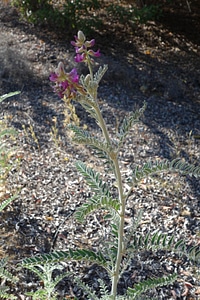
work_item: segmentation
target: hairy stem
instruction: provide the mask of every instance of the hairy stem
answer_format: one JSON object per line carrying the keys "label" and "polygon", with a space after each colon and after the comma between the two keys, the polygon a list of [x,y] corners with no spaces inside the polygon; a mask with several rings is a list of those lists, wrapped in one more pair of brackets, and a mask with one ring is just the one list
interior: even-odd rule
{"label": "hairy stem", "polygon": [[86,53],[87,57],[87,61],[88,67],[90,74],[92,81],[93,79],[93,71],[92,66],[89,55],[87,54]]}
{"label": "hairy stem", "polygon": [[120,169],[119,166],[118,158],[117,155],[113,161],[115,168],[115,174],[117,182],[118,191],[119,195],[119,201],[121,205],[120,208],[120,213],[119,211],[120,218],[118,230],[118,245],[117,254],[114,272],[113,271],[112,286],[111,294],[113,298],[114,299],[115,299],[117,294],[117,286],[119,278],[120,268],[121,263],[123,254],[124,252],[124,227],[125,209],[125,205],[126,197],[124,197],[123,192],[122,182]]}
{"label": "hairy stem", "polygon": [[[118,247],[116,261],[115,266],[113,271],[112,284],[112,288],[111,293],[112,299],[116,299],[117,291],[117,286],[119,278],[120,268],[121,263],[124,250],[124,226],[125,208],[126,196],[124,196],[123,191],[122,180],[121,175],[118,158],[118,152],[117,152],[113,150],[110,154],[110,158],[112,159],[114,165],[115,171],[115,175],[117,184],[119,199],[120,205],[121,203],[119,214],[120,218],[118,232]],[[100,110],[98,104],[95,107],[96,114],[98,119],[99,125],[102,130],[105,139],[108,145],[111,145],[111,141],[108,132],[105,122],[103,118]]]}
{"label": "hairy stem", "polygon": [[96,100],[95,106],[94,108],[96,113],[99,124],[98,124],[102,131],[102,132],[107,144],[111,146],[111,142],[108,132],[107,127],[103,118],[98,104]]}

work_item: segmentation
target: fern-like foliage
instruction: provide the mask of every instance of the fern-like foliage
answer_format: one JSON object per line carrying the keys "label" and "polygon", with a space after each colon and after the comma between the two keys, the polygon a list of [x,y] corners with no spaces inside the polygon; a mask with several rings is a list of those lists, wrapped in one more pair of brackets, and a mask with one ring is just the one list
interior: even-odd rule
{"label": "fern-like foliage", "polygon": [[[126,234],[124,240],[124,248],[127,250],[128,250],[128,245],[131,244],[131,241],[135,235],[135,234],[137,231],[137,229],[142,219],[143,215],[143,209],[139,209],[135,216],[133,217],[132,218],[132,224],[127,228],[126,229]],[[124,258],[123,265],[120,272],[120,278],[123,274],[123,273],[128,267],[131,263],[131,259],[134,257],[135,253],[133,250],[133,248],[132,248],[129,250],[131,251],[126,251],[126,255]],[[117,232],[117,228],[115,224],[115,229]]]}
{"label": "fern-like foliage", "polygon": [[68,260],[73,261],[86,261],[99,264],[108,270],[108,264],[106,259],[100,251],[96,253],[94,251],[85,249],[78,249],[74,250],[70,249],[66,251],[56,251],[49,254],[41,254],[43,255],[27,258],[25,258],[22,262],[22,267],[32,266],[33,265],[52,264],[63,261]]}
{"label": "fern-like foliage", "polygon": [[97,296],[92,288],[86,284],[77,277],[75,277],[74,280],[78,285],[78,286],[82,288],[83,292],[84,290],[87,295],[86,297],[88,297],[85,299],[99,300],[99,296],[98,298]]}
{"label": "fern-like foliage", "polygon": [[103,160],[104,160],[104,164],[109,166],[109,169],[113,170],[113,163],[109,156],[109,154],[112,150],[112,146],[109,145],[96,138],[91,136],[88,131],[84,130],[82,130],[78,127],[74,125],[70,124],[68,127],[74,132],[75,136],[73,137],[73,141],[79,144],[81,144],[88,145],[94,152],[97,157]]}
{"label": "fern-like foliage", "polygon": [[130,299],[134,299],[138,296],[146,292],[151,289],[166,285],[168,285],[174,283],[177,277],[176,274],[174,274],[166,277],[158,278],[154,278],[148,279],[137,284],[135,284],[134,288],[130,288],[130,286],[127,291],[127,294]]}
{"label": "fern-like foliage", "polygon": [[83,176],[87,183],[94,192],[98,195],[102,196],[102,195],[106,196],[111,197],[111,195],[109,191],[109,188],[105,182],[100,178],[100,174],[93,169],[86,166],[83,162],[79,161],[77,161],[75,165],[80,174]]}
{"label": "fern-like foliage", "polygon": [[118,148],[120,148],[123,144],[130,130],[133,126],[133,124],[137,123],[143,114],[146,108],[146,103],[144,103],[143,107],[136,111],[131,113],[128,117],[125,117],[120,127],[119,132],[119,143]]}
{"label": "fern-like foliage", "polygon": [[198,166],[194,166],[181,160],[182,159],[176,159],[170,162],[167,160],[153,162],[149,162],[145,163],[143,167],[136,167],[134,170],[132,177],[132,181],[133,185],[135,185],[145,177],[164,172],[178,172],[182,174],[183,175],[189,175],[191,176],[200,177],[200,167]]}
{"label": "fern-like foliage", "polygon": [[13,295],[8,293],[9,292],[9,288],[5,286],[0,286],[0,299],[12,300],[16,300],[17,298],[17,297]]}
{"label": "fern-like foliage", "polygon": [[104,152],[108,152],[111,150],[109,145],[106,145],[108,144],[102,142],[96,138],[92,137],[87,130],[82,130],[78,127],[74,125],[70,124],[68,127],[74,132],[75,136],[73,137],[73,141],[79,144],[83,144],[91,146],[94,149],[98,149]]}
{"label": "fern-like foliage", "polygon": [[14,200],[16,199],[17,195],[15,195],[3,201],[0,205],[0,212]]}
{"label": "fern-like foliage", "polygon": [[106,65],[102,66],[104,67],[100,66],[98,70],[94,75],[94,79],[96,83],[97,82],[98,85],[99,83],[105,74],[108,69],[108,66]]}
{"label": "fern-like foliage", "polygon": [[47,291],[44,289],[38,289],[37,291],[27,292],[26,295],[31,297],[28,299],[35,300],[55,300],[59,299],[55,296],[55,298],[52,294],[49,296]]}
{"label": "fern-like foliage", "polygon": [[102,279],[99,279],[100,288],[99,286],[100,290],[101,296],[101,298],[105,296],[109,295],[108,287]]}
{"label": "fern-like foliage", "polygon": [[0,289],[0,299],[7,299],[13,300],[11,299],[16,299],[18,298],[9,293],[9,289],[6,285],[7,280],[8,281],[14,283],[15,283],[19,280],[11,274],[6,268],[7,260],[7,258],[2,258],[0,261],[0,278],[2,279],[3,285],[1,282]]}
{"label": "fern-like foliage", "polygon": [[[96,119],[94,115],[94,111],[92,110],[91,109],[94,103],[95,106],[94,98],[95,100],[97,97],[97,90],[100,82],[106,72],[108,68],[107,64],[102,67],[101,65],[98,70],[94,75],[93,80],[89,75],[89,73],[87,76],[81,75],[80,78],[80,82],[84,88],[88,93],[91,96],[81,97],[78,100],[80,103],[90,114],[92,116]],[[84,106],[87,105],[86,107]],[[92,115],[91,113],[92,111]]]}
{"label": "fern-like foliage", "polygon": [[13,129],[5,129],[1,131],[0,134],[0,140],[3,136],[10,135],[15,135],[17,132]]}
{"label": "fern-like foliage", "polygon": [[87,113],[88,111],[88,113],[90,117],[95,119],[96,121],[97,119],[97,117],[96,112],[94,108],[94,106],[96,105],[92,100],[91,101],[89,97],[87,101],[85,101],[85,99],[81,101],[80,102],[80,103],[85,110]]}
{"label": "fern-like foliage", "polygon": [[186,175],[193,176],[197,178],[200,177],[200,168],[199,166],[195,166],[186,162],[183,161],[179,159],[174,159],[170,164],[171,169],[179,172],[184,175]]}
{"label": "fern-like foliage", "polygon": [[15,91],[17,92],[11,92],[7,94],[5,94],[1,96],[0,97],[0,102],[4,101],[6,99],[15,95],[21,94],[20,93],[20,91]]}
{"label": "fern-like foliage", "polygon": [[[117,241],[113,239],[114,240],[110,239],[110,241],[106,241],[105,246],[104,244],[104,249],[102,250],[106,253],[104,255],[106,256],[109,261],[110,265],[110,270],[113,270],[114,268],[115,263],[116,263],[117,247]],[[110,275],[110,280],[112,280],[111,276]],[[112,243],[113,240],[113,245]]]}
{"label": "fern-like foliage", "polygon": [[8,281],[13,282],[17,282],[17,278],[14,277],[11,273],[6,270],[7,259],[6,258],[2,258],[0,261],[0,278],[1,278]]}
{"label": "fern-like foliage", "polygon": [[119,201],[106,196],[98,197],[99,196],[91,198],[88,201],[78,208],[77,209],[74,215],[75,215],[75,218],[81,223],[82,223],[87,215],[96,210],[104,208],[108,209],[109,211],[114,210],[114,213],[117,214],[120,207],[120,205]]}
{"label": "fern-like foliage", "polygon": [[31,271],[36,274],[43,283],[44,288],[43,289],[39,289],[35,292],[31,292],[26,294],[32,296],[33,299],[38,300],[36,299],[44,300],[48,299],[55,300],[57,299],[56,295],[55,290],[56,285],[65,277],[71,275],[71,273],[69,272],[62,272],[62,274],[58,275],[55,277],[53,277],[53,271],[58,270],[63,271],[64,267],[60,264],[56,263],[52,264],[48,263],[43,264],[45,265],[25,265],[25,267]]}
{"label": "fern-like foliage", "polygon": [[154,251],[159,250],[173,251],[173,252],[177,253],[182,256],[184,255],[188,257],[188,258],[197,262],[200,262],[200,249],[199,245],[188,248],[185,241],[181,239],[177,241],[176,241],[174,236],[169,237],[167,236],[169,235],[157,232],[152,235],[149,233],[145,235],[143,234],[139,236],[135,236],[131,242],[130,243],[130,248],[134,251],[141,251],[145,250],[145,249]]}
{"label": "fern-like foliage", "polygon": [[81,144],[85,144],[85,141],[87,144],[87,140],[91,138],[92,138],[92,137],[88,131],[81,129],[77,126],[72,124],[70,124],[69,123],[68,128],[74,132],[73,142],[74,141],[78,143],[79,143],[79,140]]}

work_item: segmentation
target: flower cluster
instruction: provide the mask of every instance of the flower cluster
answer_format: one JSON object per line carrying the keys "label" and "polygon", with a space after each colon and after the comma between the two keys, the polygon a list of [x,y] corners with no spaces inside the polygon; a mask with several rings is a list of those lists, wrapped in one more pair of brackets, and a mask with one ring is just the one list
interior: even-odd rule
{"label": "flower cluster", "polygon": [[77,71],[74,67],[70,73],[66,73],[64,69],[64,66],[62,62],[60,62],[57,68],[54,73],[51,73],[50,78],[49,76],[50,81],[55,82],[54,91],[55,92],[63,99],[65,95],[67,99],[71,99],[76,97],[77,92],[79,92],[84,95],[84,91],[83,86],[79,85],[79,74],[78,76]]}
{"label": "flower cluster", "polygon": [[88,59],[90,62],[94,62],[93,58],[91,57],[99,57],[100,55],[100,50],[97,50],[96,52],[91,49],[88,50],[88,48],[90,48],[94,46],[95,44],[95,40],[93,39],[89,41],[86,41],[86,38],[82,31],[78,31],[78,35],[76,36],[75,37],[75,41],[71,41],[71,43],[75,48],[76,53],[75,60],[77,62],[84,62],[88,63]]}
{"label": "flower cluster", "polygon": [[[54,89],[54,93],[55,92],[62,98],[66,97],[68,99],[72,99],[76,97],[77,93],[78,93],[82,95],[86,95],[87,93],[81,84],[79,84],[79,75],[77,74],[77,70],[74,68],[68,73],[65,72],[63,63],[61,61],[53,74],[52,72],[49,78],[50,80],[51,81],[55,83]],[[95,52],[89,48],[93,47],[95,43],[95,40],[93,39],[90,41],[86,41],[86,38],[82,31],[78,31],[77,37],[76,35],[75,37],[75,41],[70,42],[75,48],[76,53],[75,60],[77,62],[85,62],[90,66],[94,61],[92,57],[98,57],[100,56],[100,52],[99,50]]]}

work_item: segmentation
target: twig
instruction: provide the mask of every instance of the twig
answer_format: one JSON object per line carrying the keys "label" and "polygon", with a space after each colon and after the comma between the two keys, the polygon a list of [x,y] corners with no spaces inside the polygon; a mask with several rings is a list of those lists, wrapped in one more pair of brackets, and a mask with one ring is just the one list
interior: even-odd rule
{"label": "twig", "polygon": [[188,0],[186,0],[187,6],[190,13],[192,12],[190,4]]}

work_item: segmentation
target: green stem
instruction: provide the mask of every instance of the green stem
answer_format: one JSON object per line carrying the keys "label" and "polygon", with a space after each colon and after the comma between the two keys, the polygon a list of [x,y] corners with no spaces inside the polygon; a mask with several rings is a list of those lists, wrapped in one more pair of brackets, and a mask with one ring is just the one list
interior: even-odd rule
{"label": "green stem", "polygon": [[87,54],[89,53],[86,53],[87,61],[89,72],[90,72],[91,80],[93,80],[93,71],[92,66],[89,55]]}
{"label": "green stem", "polygon": [[[117,286],[119,278],[120,267],[124,250],[124,226],[125,208],[126,196],[124,196],[123,191],[122,180],[121,175],[118,158],[118,153],[112,151],[111,155],[110,153],[110,157],[112,160],[114,165],[118,191],[119,199],[120,204],[121,204],[119,213],[120,219],[118,231],[118,248],[116,261],[113,273],[112,282],[112,288],[111,293],[112,299],[115,299],[117,294]],[[100,110],[98,104],[95,106],[95,110],[98,118],[99,125],[102,130],[103,134],[108,145],[111,145],[111,141],[109,136],[108,131]]]}
{"label": "green stem", "polygon": [[[97,117],[98,123],[99,121],[99,126],[101,129],[103,133],[105,139],[107,143],[107,144],[111,146],[111,142],[106,125],[100,110],[99,105],[97,99],[94,99],[94,103],[93,108],[95,109]],[[88,62],[88,67],[90,74],[91,79],[93,82],[93,72],[91,63],[89,58],[88,57],[87,64]],[[97,95],[97,89],[95,92],[95,95]],[[97,86],[96,89],[98,88]]]}
{"label": "green stem", "polygon": [[118,191],[119,195],[119,201],[121,205],[119,214],[120,216],[119,226],[118,231],[118,244],[117,255],[114,272],[113,271],[112,286],[111,294],[113,298],[114,299],[115,299],[117,294],[117,286],[119,278],[120,268],[121,263],[123,254],[124,252],[124,228],[125,208],[125,203],[126,197],[124,197],[123,192],[122,182],[118,159],[117,156],[116,157],[113,161],[115,168],[115,174],[117,182]]}
{"label": "green stem", "polygon": [[[120,205],[121,203],[119,214],[120,218],[118,232],[118,245],[117,256],[114,269],[113,271],[112,282],[111,296],[113,300],[117,299],[116,298],[117,292],[117,286],[119,278],[120,268],[124,250],[124,226],[125,210],[126,196],[124,196],[123,189],[121,174],[119,165],[118,156],[118,151],[114,150],[113,151],[111,147],[110,157],[113,162],[115,171],[115,177],[116,177],[119,199]],[[101,113],[97,99],[93,99],[95,100],[95,105],[93,106],[95,110],[99,124],[98,124],[100,127],[107,144],[112,147],[112,145],[105,122]],[[88,66],[91,78],[92,81],[93,79],[93,73],[91,63],[89,57],[88,58]],[[96,90],[96,94],[97,96],[97,92]]]}
{"label": "green stem", "polygon": [[95,102],[95,104],[94,108],[96,112],[97,117],[99,124],[99,126],[101,129],[107,144],[111,146],[111,142],[108,132],[107,127],[103,118],[98,104],[96,100]]}

